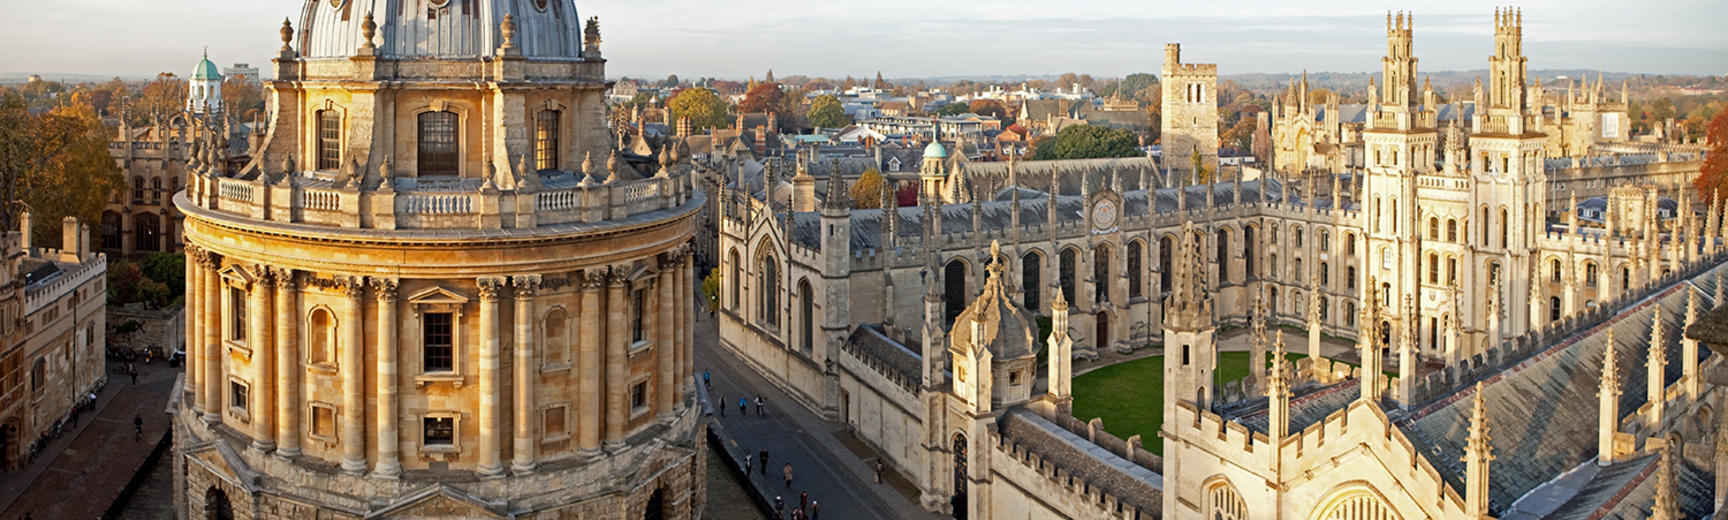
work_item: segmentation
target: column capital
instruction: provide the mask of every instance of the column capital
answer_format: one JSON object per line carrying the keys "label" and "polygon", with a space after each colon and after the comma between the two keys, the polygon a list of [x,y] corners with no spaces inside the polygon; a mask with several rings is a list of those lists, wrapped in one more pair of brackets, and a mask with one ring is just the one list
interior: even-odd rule
{"label": "column capital", "polygon": [[363,299],[365,290],[365,277],[355,276],[339,276],[336,280],[336,289],[344,295],[353,300],[358,301]]}
{"label": "column capital", "polygon": [[252,270],[256,279],[256,283],[265,288],[275,287],[277,281],[274,269],[266,265],[258,264]]}
{"label": "column capital", "polygon": [[587,291],[598,291],[605,285],[607,277],[606,272],[602,269],[589,269],[582,273],[580,282],[582,290]]}
{"label": "column capital", "polygon": [[297,288],[299,282],[294,269],[283,267],[268,267],[269,273],[284,290],[292,290]]}
{"label": "column capital", "polygon": [[398,290],[399,284],[399,280],[392,278],[372,278],[370,281],[374,291],[375,296],[380,302],[387,303],[394,303],[398,300],[399,294]]}
{"label": "column capital", "polygon": [[611,267],[608,280],[608,285],[615,287],[620,287],[625,285],[631,272],[629,264],[620,264]]}
{"label": "column capital", "polygon": [[529,275],[516,275],[511,278],[511,283],[515,288],[514,295],[517,300],[525,300],[532,299],[539,289],[542,283],[542,276],[537,274],[531,274]]}
{"label": "column capital", "polygon": [[481,301],[496,302],[501,298],[499,293],[505,284],[506,280],[502,277],[483,277],[477,279]]}

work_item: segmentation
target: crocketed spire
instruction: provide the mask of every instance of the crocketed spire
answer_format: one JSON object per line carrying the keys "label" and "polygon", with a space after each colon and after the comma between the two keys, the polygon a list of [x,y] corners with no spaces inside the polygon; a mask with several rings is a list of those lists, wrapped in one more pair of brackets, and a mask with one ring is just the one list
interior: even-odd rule
{"label": "crocketed spire", "polygon": [[1173,330],[1200,330],[1212,327],[1212,299],[1205,287],[1203,265],[1199,257],[1199,248],[1196,242],[1194,226],[1190,221],[1183,228],[1176,279],[1166,306],[1167,311],[1166,328]]}

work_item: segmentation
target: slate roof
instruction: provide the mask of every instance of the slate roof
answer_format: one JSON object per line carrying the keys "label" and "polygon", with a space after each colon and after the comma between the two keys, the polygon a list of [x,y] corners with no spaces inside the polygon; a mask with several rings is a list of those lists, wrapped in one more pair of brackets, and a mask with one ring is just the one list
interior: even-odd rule
{"label": "slate roof", "polygon": [[[1352,379],[1331,385],[1292,399],[1290,403],[1290,422],[1288,432],[1299,432],[1312,425],[1322,422],[1329,414],[1343,409],[1360,396],[1360,385],[1356,380]],[[1263,404],[1256,405],[1250,413],[1241,417],[1239,423],[1256,432],[1263,434],[1269,432],[1269,417],[1264,405],[1265,398],[1253,400]]]}
{"label": "slate roof", "polygon": [[[1607,327],[1614,327],[1622,390],[1620,409],[1621,418],[1631,415],[1645,402],[1646,376],[1645,364],[1655,309],[1650,299],[1629,306],[1609,322],[1568,338],[1487,379],[1484,389],[1493,431],[1491,438],[1495,457],[1490,494],[1491,513],[1499,514],[1535,487],[1595,457],[1598,414],[1596,403]],[[1457,490],[1462,490],[1465,466],[1461,460],[1468,431],[1473,390],[1464,390],[1407,413],[1399,413],[1393,418],[1415,446]],[[1664,291],[1661,296],[1664,347],[1669,351],[1664,384],[1671,384],[1681,376],[1680,331],[1684,318],[1686,289]],[[1707,274],[1693,280],[1707,292],[1713,288],[1714,276]]]}
{"label": "slate roof", "polygon": [[1015,407],[1004,413],[997,421],[997,429],[1003,440],[1037,455],[1044,463],[1056,466],[1062,474],[1071,474],[1119,500],[1124,505],[1138,508],[1145,519],[1158,516],[1162,502],[1162,477],[1144,467],[1132,463],[1115,453],[1110,452],[1026,409]]}
{"label": "slate roof", "polygon": [[879,365],[892,371],[904,381],[916,382],[922,380],[922,358],[920,354],[893,340],[882,332],[879,325],[871,324],[864,324],[855,328],[848,340],[849,344],[855,347],[861,356],[879,362]]}

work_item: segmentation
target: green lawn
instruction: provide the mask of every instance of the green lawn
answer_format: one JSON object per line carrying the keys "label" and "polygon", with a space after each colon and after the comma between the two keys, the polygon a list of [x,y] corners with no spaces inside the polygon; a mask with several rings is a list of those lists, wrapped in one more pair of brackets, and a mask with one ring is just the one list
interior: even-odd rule
{"label": "green lawn", "polygon": [[[1162,444],[1157,435],[1162,423],[1162,382],[1163,356],[1153,356],[1102,368],[1074,378],[1072,386],[1074,395],[1073,416],[1086,420],[1101,416],[1106,431],[1122,439],[1139,433],[1147,450],[1162,455]],[[1249,373],[1249,352],[1224,352],[1219,354],[1216,376],[1220,383],[1235,381],[1247,377]],[[1287,359],[1293,361],[1306,357],[1301,354],[1287,354]],[[1272,357],[1269,352],[1265,358],[1269,367]]]}

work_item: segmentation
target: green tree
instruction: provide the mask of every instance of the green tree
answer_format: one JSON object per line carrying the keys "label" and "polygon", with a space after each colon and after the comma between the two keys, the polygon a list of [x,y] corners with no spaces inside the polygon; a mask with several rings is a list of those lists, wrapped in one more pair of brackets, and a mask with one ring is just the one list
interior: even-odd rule
{"label": "green tree", "polygon": [[718,310],[721,285],[721,270],[718,268],[713,268],[704,278],[701,285],[702,293],[706,301],[706,307],[711,312]]}
{"label": "green tree", "polygon": [[956,102],[943,105],[934,114],[939,117],[955,116],[970,112],[970,107],[965,103]]}
{"label": "green tree", "polygon": [[1121,129],[1116,129],[1093,125],[1077,125],[1062,129],[1055,137],[1036,143],[1031,160],[1044,160],[1133,157],[1139,155],[1136,138],[1131,132]]}
{"label": "green tree", "polygon": [[[121,186],[120,172],[108,152],[108,131],[83,94],[75,94],[62,101],[61,105],[41,115],[32,114],[23,100],[15,95],[0,99],[0,201],[21,201],[40,224],[58,223],[67,215],[95,224],[110,195]],[[61,232],[58,225],[36,225],[33,239],[45,247],[60,247]],[[0,204],[0,226],[14,230],[19,204]]]}
{"label": "green tree", "polygon": [[850,188],[850,193],[856,209],[876,209],[881,207],[882,192],[885,188],[885,180],[877,169],[871,168],[863,172],[858,179]]}
{"label": "green tree", "polygon": [[668,103],[672,110],[675,118],[689,117],[693,129],[700,130],[719,128],[724,128],[727,123],[728,104],[712,91],[705,88],[696,87],[682,90],[672,97]]}
{"label": "green tree", "polygon": [[1700,172],[1695,181],[1695,187],[1705,199],[1720,194],[1728,194],[1728,110],[1721,110],[1710,120],[1706,134],[1710,147],[1706,160],[1701,167]]}
{"label": "green tree", "polygon": [[839,128],[849,125],[852,121],[846,114],[838,99],[831,95],[822,95],[815,99],[811,104],[806,116],[811,125],[820,128]]}

